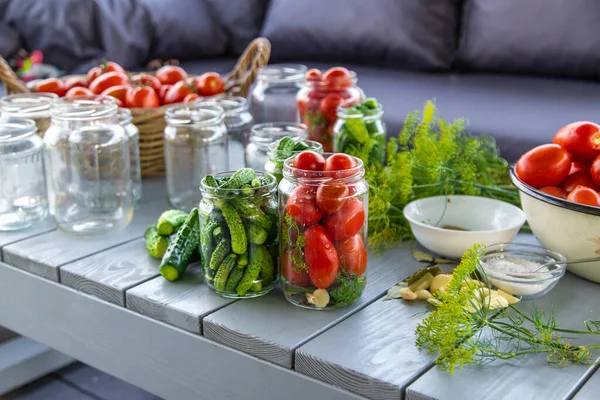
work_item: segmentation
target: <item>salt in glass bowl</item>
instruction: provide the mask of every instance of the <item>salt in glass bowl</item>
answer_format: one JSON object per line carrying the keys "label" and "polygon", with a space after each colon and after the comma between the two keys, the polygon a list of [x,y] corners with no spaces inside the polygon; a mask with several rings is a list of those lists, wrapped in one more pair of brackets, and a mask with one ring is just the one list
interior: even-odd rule
{"label": "salt in glass bowl", "polygon": [[[535,245],[516,243],[502,243],[488,246],[484,255],[481,260],[481,266],[491,285],[505,292],[523,299],[531,299],[540,297],[551,291],[566,272],[566,258],[560,253]],[[520,272],[509,271],[506,266],[501,266],[507,262],[519,262],[532,271],[544,264],[552,262],[557,262],[537,272]]]}

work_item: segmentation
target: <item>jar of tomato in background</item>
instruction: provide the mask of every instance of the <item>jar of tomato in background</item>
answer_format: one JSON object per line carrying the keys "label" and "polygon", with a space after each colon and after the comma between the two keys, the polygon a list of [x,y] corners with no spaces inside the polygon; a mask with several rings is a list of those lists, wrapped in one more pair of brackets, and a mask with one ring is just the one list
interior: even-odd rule
{"label": "jar of tomato in background", "polygon": [[327,309],[351,304],[359,298],[366,284],[367,250],[368,185],[364,178],[365,171],[363,163],[360,159],[344,154],[321,154],[310,151],[305,151],[285,161],[283,173],[284,177],[279,186],[280,224],[280,273],[285,296],[292,304],[313,309]]}
{"label": "jar of tomato in background", "polygon": [[337,117],[337,106],[352,107],[364,99],[364,92],[356,86],[357,80],[356,73],[341,67],[334,67],[323,73],[316,69],[309,70],[306,74],[306,84],[297,95],[298,110],[301,122],[308,126],[308,138],[321,143],[325,151],[333,151],[333,130]]}

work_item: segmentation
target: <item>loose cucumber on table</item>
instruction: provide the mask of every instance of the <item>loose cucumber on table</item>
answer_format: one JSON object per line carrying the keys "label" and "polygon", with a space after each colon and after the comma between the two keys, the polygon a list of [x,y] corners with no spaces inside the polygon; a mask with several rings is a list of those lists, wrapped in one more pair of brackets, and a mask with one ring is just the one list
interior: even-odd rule
{"label": "loose cucumber on table", "polygon": [[160,272],[163,277],[170,281],[177,280],[185,271],[197,248],[200,241],[199,218],[198,208],[194,208],[189,214],[176,234],[174,238],[169,245],[166,252],[163,257],[160,266]]}
{"label": "loose cucumber on table", "polygon": [[144,235],[147,252],[154,258],[162,259],[169,245],[170,241],[170,236],[163,236],[158,233],[156,226],[152,225],[146,229]]}
{"label": "loose cucumber on table", "polygon": [[174,233],[182,226],[188,215],[185,211],[175,210],[168,210],[162,213],[158,220],[156,227],[159,234],[166,236],[170,235]]}

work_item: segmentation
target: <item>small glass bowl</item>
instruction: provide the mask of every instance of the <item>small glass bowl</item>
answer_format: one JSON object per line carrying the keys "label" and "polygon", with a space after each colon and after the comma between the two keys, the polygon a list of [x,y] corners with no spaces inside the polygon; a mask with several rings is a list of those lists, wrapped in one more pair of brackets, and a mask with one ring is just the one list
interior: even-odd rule
{"label": "small glass bowl", "polygon": [[[561,254],[536,245],[516,243],[502,243],[488,246],[485,254],[481,260],[481,265],[491,285],[505,292],[524,299],[531,299],[540,297],[551,291],[558,282],[565,275],[567,265],[566,258]],[[556,264],[552,264],[546,268],[537,272],[514,272],[495,264],[491,260],[509,260],[521,262],[532,271],[539,267],[543,264],[556,261]]]}

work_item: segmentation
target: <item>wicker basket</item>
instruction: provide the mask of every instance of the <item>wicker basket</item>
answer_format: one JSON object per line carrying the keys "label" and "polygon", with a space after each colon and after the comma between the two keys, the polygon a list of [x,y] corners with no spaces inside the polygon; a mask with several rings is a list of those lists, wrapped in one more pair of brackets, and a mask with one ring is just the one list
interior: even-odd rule
{"label": "wicker basket", "polygon": [[[166,124],[164,116],[167,106],[162,106],[158,108],[130,108],[133,118],[133,122],[138,128],[140,132],[140,160],[142,176],[146,177],[159,176],[164,176],[165,170],[163,135]],[[247,97],[249,88],[255,80],[260,69],[268,63],[270,56],[270,42],[264,38],[257,38],[250,43],[232,70],[225,78],[225,89],[227,94]],[[31,92],[29,88],[19,79],[4,59],[0,56],[0,78],[5,86],[7,94]]]}

